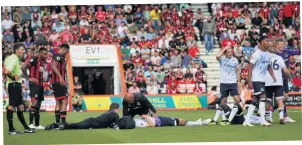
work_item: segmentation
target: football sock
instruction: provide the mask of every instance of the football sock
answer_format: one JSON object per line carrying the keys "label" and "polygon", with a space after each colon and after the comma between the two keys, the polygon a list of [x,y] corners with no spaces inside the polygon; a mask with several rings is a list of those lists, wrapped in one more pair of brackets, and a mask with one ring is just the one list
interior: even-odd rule
{"label": "football sock", "polygon": [[238,111],[238,105],[236,104],[234,104],[232,110],[228,119],[229,122],[232,122],[233,118],[234,118]]}
{"label": "football sock", "polygon": [[61,111],[57,110],[55,112],[55,119],[57,124],[60,123],[60,112]]}
{"label": "football sock", "polygon": [[216,122],[217,122],[219,118],[222,113],[222,108],[218,107],[217,109],[213,120]]}
{"label": "football sock", "polygon": [[61,123],[66,123],[66,117],[67,111],[61,111]]}
{"label": "football sock", "polygon": [[288,117],[286,106],[284,104],[284,117]]}
{"label": "football sock", "polygon": [[195,126],[202,125],[202,122],[200,121],[186,121],[188,122],[184,125],[187,126]]}
{"label": "football sock", "polygon": [[7,119],[9,127],[9,131],[14,131],[15,129],[13,123],[13,113],[14,111],[7,109],[7,113],[6,116],[7,114]]}
{"label": "football sock", "polygon": [[39,126],[40,124],[39,125],[40,117],[40,110],[37,106],[35,109],[36,109],[35,116],[35,126]]}
{"label": "football sock", "polygon": [[270,114],[271,111],[265,111],[265,118],[266,120],[270,120],[270,116],[271,112]]}
{"label": "football sock", "polygon": [[33,106],[31,106],[29,112],[29,124],[33,124],[33,122],[35,115],[35,111]]}
{"label": "football sock", "polygon": [[249,122],[250,120],[249,121],[250,118],[253,114],[256,108],[257,107],[253,104],[249,105],[248,111],[245,119],[245,120]]}
{"label": "football sock", "polygon": [[263,100],[260,100],[259,106],[259,110],[260,116],[261,121],[265,121],[265,100],[261,99]]}
{"label": "football sock", "polygon": [[225,117],[225,113],[226,112],[222,111],[222,120],[227,120],[226,115]]}
{"label": "football sock", "polygon": [[19,120],[23,126],[25,130],[26,129],[30,129],[25,120],[23,113],[23,111],[17,111],[17,115]]}
{"label": "football sock", "polygon": [[279,111],[279,119],[283,119],[284,117],[284,108],[280,108],[278,109]]}

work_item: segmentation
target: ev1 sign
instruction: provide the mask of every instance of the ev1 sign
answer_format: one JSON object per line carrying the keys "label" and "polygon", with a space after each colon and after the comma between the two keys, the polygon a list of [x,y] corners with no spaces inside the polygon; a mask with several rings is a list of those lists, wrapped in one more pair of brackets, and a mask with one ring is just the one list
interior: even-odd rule
{"label": "ev1 sign", "polygon": [[118,59],[117,48],[113,45],[72,45],[70,51],[71,61],[73,66],[96,66],[96,65],[100,66],[104,65],[105,66],[118,64]]}

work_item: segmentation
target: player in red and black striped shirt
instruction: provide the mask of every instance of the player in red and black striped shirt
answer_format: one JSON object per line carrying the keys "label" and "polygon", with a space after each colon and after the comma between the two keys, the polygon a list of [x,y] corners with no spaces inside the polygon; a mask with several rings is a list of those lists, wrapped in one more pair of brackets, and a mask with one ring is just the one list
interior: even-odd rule
{"label": "player in red and black striped shirt", "polygon": [[67,91],[67,84],[65,79],[66,71],[66,62],[65,58],[69,51],[70,47],[68,44],[62,44],[57,54],[54,55],[52,61],[52,74],[51,81],[56,101],[55,116],[57,125],[61,123],[63,124],[66,123],[67,106],[68,102]]}
{"label": "player in red and black striped shirt", "polygon": [[[42,101],[44,101],[44,89],[43,84],[45,79],[43,79],[46,74],[47,76],[47,71],[46,66],[47,68],[46,60],[48,57],[48,50],[43,47],[39,49],[39,56],[34,56],[29,59],[26,62],[22,67],[23,75],[24,73],[25,78],[29,80],[29,81],[30,94],[32,102],[32,106],[30,107],[29,114],[30,118],[29,119],[30,124],[29,127],[35,129],[44,129],[44,127],[39,125],[40,117],[40,109]],[[28,77],[27,70],[28,68],[29,70],[30,74]],[[33,121],[35,118],[35,126],[33,125]]]}

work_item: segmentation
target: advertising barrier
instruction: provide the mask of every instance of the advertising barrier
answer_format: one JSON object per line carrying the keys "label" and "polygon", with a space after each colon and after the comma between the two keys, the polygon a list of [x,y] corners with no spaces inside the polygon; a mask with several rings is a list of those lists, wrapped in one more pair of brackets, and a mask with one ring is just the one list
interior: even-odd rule
{"label": "advertising barrier", "polygon": [[[155,96],[146,96],[156,109],[161,110],[189,110],[206,109],[207,107],[207,96],[201,96],[199,97],[193,94],[194,95],[175,95]],[[111,96],[107,95],[109,96],[83,96],[82,109],[88,111],[103,111],[108,110],[111,103],[119,103],[122,109],[122,96]]]}
{"label": "advertising barrier", "polygon": [[[180,94],[178,95],[162,95],[146,96],[153,105],[157,110],[206,110],[208,106],[207,101],[207,96],[199,96],[192,94]],[[104,111],[108,110],[111,103],[119,103],[122,109],[122,102],[123,98],[122,96],[104,95],[100,96],[96,95],[84,95],[82,102],[82,109],[85,111]],[[289,93],[289,97],[285,104],[290,108],[301,108],[302,104],[301,91],[296,93]],[[52,96],[46,96],[44,101],[42,102],[41,109],[48,111],[55,111],[55,98]],[[5,113],[8,104],[8,98],[4,96],[2,105]],[[68,110],[71,111],[73,110]]]}
{"label": "advertising barrier", "polygon": [[297,93],[289,93],[289,96],[286,102],[285,101],[285,105],[291,108],[301,108],[302,106],[302,100],[301,93],[299,92]]}

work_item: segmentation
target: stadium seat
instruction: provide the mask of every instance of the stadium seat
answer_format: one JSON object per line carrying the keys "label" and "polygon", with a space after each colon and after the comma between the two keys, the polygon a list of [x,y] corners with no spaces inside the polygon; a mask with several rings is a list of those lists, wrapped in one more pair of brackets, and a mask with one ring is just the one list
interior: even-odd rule
{"label": "stadium seat", "polygon": [[195,85],[196,84],[189,84],[185,85],[187,86],[187,92],[189,93],[193,93],[193,92]]}
{"label": "stadium seat", "polygon": [[179,84],[179,89],[180,93],[186,93],[187,89],[186,84]]}

